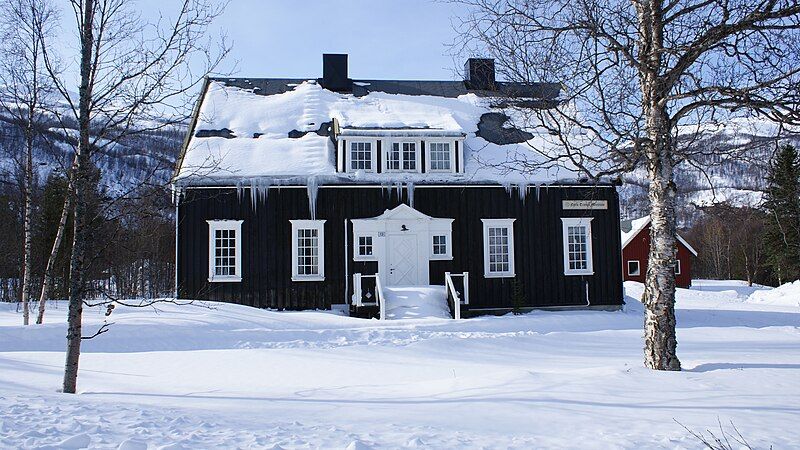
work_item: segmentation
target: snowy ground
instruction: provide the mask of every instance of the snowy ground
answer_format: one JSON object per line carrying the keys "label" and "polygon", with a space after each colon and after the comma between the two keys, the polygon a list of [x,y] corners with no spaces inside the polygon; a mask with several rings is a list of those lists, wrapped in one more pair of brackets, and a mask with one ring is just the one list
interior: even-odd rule
{"label": "snowy ground", "polygon": [[[708,282],[678,293],[679,351],[685,370],[674,374],[642,369],[642,331],[641,284],[626,283],[629,305],[624,312],[538,312],[522,316],[488,317],[456,322],[448,319],[360,320],[322,312],[279,313],[218,304],[213,308],[165,305],[156,310],[117,309],[110,332],[85,343],[77,396],[59,394],[65,330],[63,305],[48,312],[50,325],[22,328],[20,316],[7,304],[0,305],[0,448],[303,448],[693,448],[701,447],[675,420],[698,432],[732,421],[755,448],[792,448],[800,443],[800,308],[796,305],[747,301],[753,290],[737,282]],[[102,311],[87,311],[87,333],[103,323]]]}

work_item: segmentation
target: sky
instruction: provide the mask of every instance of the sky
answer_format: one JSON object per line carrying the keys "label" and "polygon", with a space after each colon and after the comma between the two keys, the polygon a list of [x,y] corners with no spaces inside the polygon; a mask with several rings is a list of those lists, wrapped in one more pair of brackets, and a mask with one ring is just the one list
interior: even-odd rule
{"label": "sky", "polygon": [[[316,78],[322,75],[322,53],[348,53],[350,78],[379,79],[455,79],[464,65],[449,55],[449,45],[457,36],[451,24],[457,6],[437,0],[232,0],[212,27],[213,33],[224,32],[232,45],[231,54],[221,69],[235,76],[258,77]],[[161,12],[168,18],[181,3],[177,0],[132,0],[132,8],[141,12],[145,20],[155,20]],[[74,16],[65,10],[61,20],[68,31],[74,29]]]}

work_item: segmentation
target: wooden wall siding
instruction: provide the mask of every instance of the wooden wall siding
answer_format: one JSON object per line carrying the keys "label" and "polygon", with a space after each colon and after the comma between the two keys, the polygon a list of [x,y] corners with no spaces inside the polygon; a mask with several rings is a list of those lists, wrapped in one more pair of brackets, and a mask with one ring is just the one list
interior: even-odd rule
{"label": "wooden wall siding", "polygon": [[[265,308],[288,309],[326,308],[345,301],[345,276],[349,277],[347,299],[352,295],[352,272],[374,273],[378,264],[353,261],[352,223],[348,225],[347,274],[345,270],[344,239],[345,219],[373,217],[408,200],[405,188],[398,199],[396,188],[320,188],[316,210],[318,219],[325,219],[325,282],[291,282],[291,229],[289,219],[310,219],[306,188],[270,188],[267,200],[252,208],[249,188],[239,197],[235,189],[190,189],[185,192],[179,205],[178,244],[179,297],[231,302]],[[515,187],[510,194],[502,187],[416,187],[414,193],[414,208],[430,216],[455,218],[452,237],[453,261],[430,261],[431,284],[444,284],[444,271],[470,273],[470,309],[512,307],[512,278],[483,279],[483,218],[514,218],[516,276],[523,285],[526,307],[585,305],[587,284],[591,305],[621,305],[623,296],[617,190],[607,187],[541,187],[538,200],[534,187],[523,201]],[[242,281],[238,283],[208,283],[208,221],[213,219],[242,219]],[[592,217],[594,276],[567,276],[563,275],[562,217],[588,217]],[[609,210],[562,210],[562,200],[607,199]]]}
{"label": "wooden wall siding", "polygon": [[[650,226],[648,223],[628,244],[623,251],[623,278],[627,281],[629,280],[644,283],[648,266],[648,262],[650,245]],[[692,281],[691,271],[692,259],[692,254],[679,240],[677,246],[678,250],[677,257],[681,262],[681,273],[676,276],[676,286],[682,288],[690,288]],[[627,268],[627,262],[630,260],[638,260],[640,263],[640,275],[636,276],[628,275]]]}

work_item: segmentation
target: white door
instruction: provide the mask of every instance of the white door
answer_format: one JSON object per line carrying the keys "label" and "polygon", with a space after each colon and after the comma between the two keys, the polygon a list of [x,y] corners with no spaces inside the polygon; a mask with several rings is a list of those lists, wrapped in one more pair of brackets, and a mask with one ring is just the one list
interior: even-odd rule
{"label": "white door", "polygon": [[419,263],[418,256],[418,237],[414,234],[389,235],[388,258],[388,285],[394,286],[401,285],[419,285],[418,265]]}

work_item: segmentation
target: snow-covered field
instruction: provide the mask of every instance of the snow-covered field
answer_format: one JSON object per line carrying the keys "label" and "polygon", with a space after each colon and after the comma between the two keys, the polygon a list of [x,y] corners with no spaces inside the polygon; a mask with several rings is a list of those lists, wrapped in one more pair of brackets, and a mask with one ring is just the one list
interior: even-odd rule
{"label": "snow-covered field", "polygon": [[[0,448],[353,448],[702,448],[676,421],[697,432],[733,422],[753,447],[782,449],[800,446],[800,307],[788,300],[757,301],[767,290],[748,300],[753,290],[737,282],[704,282],[689,290],[680,290],[678,303],[679,351],[685,371],[676,373],[654,372],[642,368],[642,328],[641,285],[626,283],[629,304],[624,312],[539,312],[518,316],[476,318],[457,322],[441,318],[379,321],[355,319],[324,312],[277,313],[232,305],[159,306],[158,310],[116,308],[110,332],[85,343],[77,396],[59,394],[65,333],[63,304],[48,312],[49,325],[23,328],[12,305],[0,304]],[[103,310],[86,311],[87,334],[103,323]]]}

